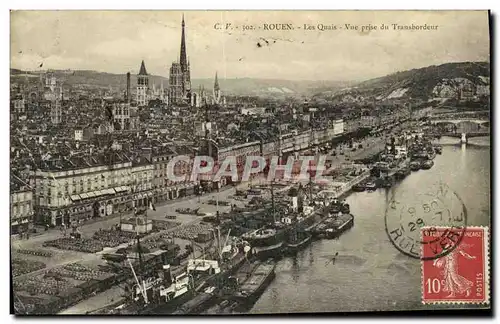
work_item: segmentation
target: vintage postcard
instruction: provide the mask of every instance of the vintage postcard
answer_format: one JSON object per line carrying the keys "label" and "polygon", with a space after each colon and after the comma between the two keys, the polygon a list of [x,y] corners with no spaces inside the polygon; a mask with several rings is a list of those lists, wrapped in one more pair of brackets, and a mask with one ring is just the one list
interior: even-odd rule
{"label": "vintage postcard", "polygon": [[426,311],[491,312],[491,227],[490,12],[482,11],[19,11],[10,13],[10,245],[12,313],[18,315],[66,314],[93,315],[207,315]]}

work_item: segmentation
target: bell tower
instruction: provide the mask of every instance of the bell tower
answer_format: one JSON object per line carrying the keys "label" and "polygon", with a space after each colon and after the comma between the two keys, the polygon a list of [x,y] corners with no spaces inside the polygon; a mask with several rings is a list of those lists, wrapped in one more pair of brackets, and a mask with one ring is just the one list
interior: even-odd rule
{"label": "bell tower", "polygon": [[144,59],[141,64],[139,73],[137,76],[137,90],[136,97],[137,105],[140,106],[146,106],[148,102],[147,101],[147,93],[149,86],[149,80],[147,72],[145,66]]}

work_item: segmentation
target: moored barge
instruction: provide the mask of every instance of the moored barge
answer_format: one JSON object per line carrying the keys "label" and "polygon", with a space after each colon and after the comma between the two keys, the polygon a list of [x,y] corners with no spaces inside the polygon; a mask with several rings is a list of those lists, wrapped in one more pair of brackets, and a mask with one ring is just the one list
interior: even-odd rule
{"label": "moored barge", "polygon": [[421,169],[421,163],[418,161],[413,161],[410,163],[410,167],[411,171],[417,171]]}
{"label": "moored barge", "polygon": [[434,164],[435,163],[431,160],[426,160],[428,161],[423,162],[421,168],[425,170],[431,169]]}
{"label": "moored barge", "polygon": [[339,214],[337,215],[333,215],[325,219],[316,226],[312,231],[313,235],[319,238],[324,238],[331,239],[336,238],[345,231],[352,227],[354,224],[354,216],[351,214]]}
{"label": "moored barge", "polygon": [[265,289],[271,282],[275,276],[276,263],[274,260],[270,260],[259,264],[251,274],[249,278],[239,287],[237,292],[232,296],[237,302],[244,304],[253,303],[258,299]]}

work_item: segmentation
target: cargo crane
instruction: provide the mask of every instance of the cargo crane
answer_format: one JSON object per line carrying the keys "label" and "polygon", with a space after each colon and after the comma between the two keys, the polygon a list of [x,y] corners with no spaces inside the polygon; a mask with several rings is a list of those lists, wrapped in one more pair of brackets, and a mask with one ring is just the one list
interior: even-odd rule
{"label": "cargo crane", "polygon": [[[136,211],[135,215],[136,219],[136,241],[137,239],[136,248],[137,256],[134,258],[127,255],[125,257],[128,263],[133,275],[136,284],[133,288],[137,287],[143,298],[144,303],[146,306],[149,302],[147,294],[146,279],[145,281],[144,270],[143,257],[142,253],[143,253],[140,240],[140,235],[138,229],[138,214]],[[138,272],[136,272],[132,263],[132,259],[138,260],[139,262]]]}

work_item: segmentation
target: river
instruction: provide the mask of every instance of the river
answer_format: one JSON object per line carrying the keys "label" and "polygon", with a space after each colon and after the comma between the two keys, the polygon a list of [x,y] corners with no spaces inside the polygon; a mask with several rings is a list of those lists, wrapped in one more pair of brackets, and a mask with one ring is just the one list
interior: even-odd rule
{"label": "river", "polygon": [[[391,244],[384,228],[384,214],[387,203],[395,192],[411,192],[417,188],[423,187],[440,180],[445,183],[461,197],[468,210],[468,225],[490,226],[490,144],[487,138],[472,138],[467,145],[457,144],[458,138],[441,138],[440,143],[444,145],[442,155],[437,155],[432,169],[414,172],[390,189],[379,189],[374,192],[352,193],[347,199],[355,218],[355,226],[336,240],[320,240],[313,243],[294,258],[286,258],[279,261],[275,279],[248,313],[336,312],[411,310],[430,308],[435,310],[436,306],[421,306],[421,282],[420,261],[402,254]],[[327,263],[337,251],[339,255],[334,263]]]}

